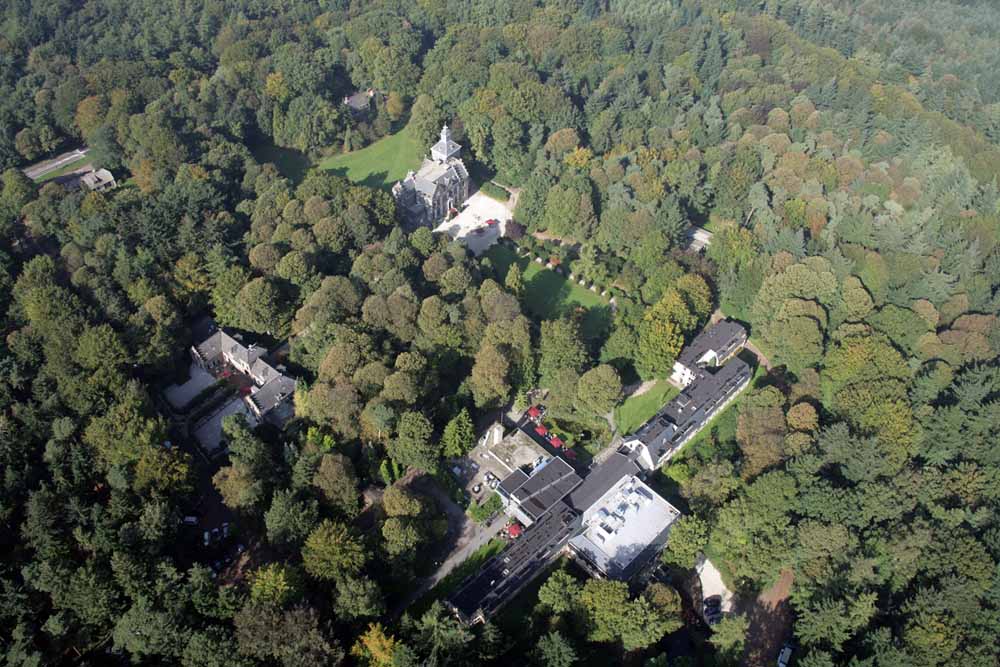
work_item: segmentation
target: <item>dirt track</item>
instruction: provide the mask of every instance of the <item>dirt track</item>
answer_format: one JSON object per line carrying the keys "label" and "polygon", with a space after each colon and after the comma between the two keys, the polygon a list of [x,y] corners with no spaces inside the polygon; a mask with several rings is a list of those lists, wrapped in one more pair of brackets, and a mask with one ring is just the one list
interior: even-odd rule
{"label": "dirt track", "polygon": [[763,667],[774,664],[783,643],[791,636],[792,612],[788,598],[793,584],[793,574],[791,570],[784,570],[775,584],[768,589],[761,592],[748,611],[750,622],[746,647],[742,662],[745,667]]}

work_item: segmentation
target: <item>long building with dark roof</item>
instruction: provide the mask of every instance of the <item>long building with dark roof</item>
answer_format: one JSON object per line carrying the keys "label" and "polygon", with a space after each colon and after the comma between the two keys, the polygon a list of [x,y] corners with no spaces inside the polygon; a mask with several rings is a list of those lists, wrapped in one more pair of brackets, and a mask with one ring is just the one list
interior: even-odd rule
{"label": "long building with dark roof", "polygon": [[637,452],[637,460],[645,469],[654,470],[670,459],[689,441],[717,414],[724,409],[749,383],[753,373],[751,367],[739,358],[731,360],[714,373],[701,370],[695,380],[631,436],[626,438],[624,446]]}

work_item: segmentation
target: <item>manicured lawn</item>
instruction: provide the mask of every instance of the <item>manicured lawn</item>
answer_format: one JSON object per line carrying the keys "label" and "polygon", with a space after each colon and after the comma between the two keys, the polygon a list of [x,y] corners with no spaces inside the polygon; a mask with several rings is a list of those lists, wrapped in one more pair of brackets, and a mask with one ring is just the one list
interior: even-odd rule
{"label": "manicured lawn", "polygon": [[620,433],[629,434],[635,431],[658,412],[663,406],[677,395],[680,391],[665,380],[658,380],[656,384],[649,390],[641,395],[628,398],[615,410],[615,422]]}
{"label": "manicured lawn", "polygon": [[328,170],[346,177],[352,181],[372,187],[388,187],[405,176],[408,171],[417,169],[427,149],[413,136],[407,127],[360,150],[332,156],[321,161],[318,165],[320,169]]}
{"label": "manicured lawn", "polygon": [[88,156],[83,156],[83,157],[68,163],[57,169],[46,174],[36,182],[41,183],[48,181],[76,170],[87,164],[89,160]]}
{"label": "manicured lawn", "polygon": [[510,266],[515,262],[521,267],[525,287],[523,301],[527,310],[539,320],[555,319],[577,307],[586,309],[582,324],[582,332],[585,338],[597,338],[609,327],[611,316],[610,305],[599,295],[572,282],[553,271],[525,257],[518,257],[509,247],[495,244],[486,254],[496,268],[502,282]]}

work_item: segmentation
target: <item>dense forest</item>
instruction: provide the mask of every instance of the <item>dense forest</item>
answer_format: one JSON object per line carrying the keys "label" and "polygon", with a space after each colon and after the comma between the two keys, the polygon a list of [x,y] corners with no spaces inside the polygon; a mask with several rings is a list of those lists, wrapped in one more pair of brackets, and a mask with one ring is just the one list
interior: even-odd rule
{"label": "dense forest", "polygon": [[[445,460],[464,455],[488,416],[541,386],[553,416],[587,434],[582,446],[595,453],[616,435],[604,416],[621,400],[623,385],[667,376],[680,350],[718,310],[745,325],[766,363],[736,410],[734,433],[715,429],[657,475],[685,510],[662,556],[664,567],[680,577],[707,551],[742,595],[752,595],[791,573],[797,666],[996,666],[1000,656],[1000,9],[988,0],[471,0],[291,0],[8,0],[0,10],[0,383],[0,647],[5,665],[416,665],[541,664],[725,665],[774,663],[744,657],[748,619],[729,618],[694,655],[669,656],[664,639],[683,625],[677,591],[658,583],[639,591],[557,569],[541,582],[523,616],[467,629],[438,600],[410,605],[415,582],[427,575],[426,554],[446,532],[439,497],[408,482],[418,470],[455,496]],[[609,290],[617,306],[585,327],[578,312],[542,321],[523,303],[523,276],[425,229],[405,232],[391,194],[316,168],[300,177],[280,170],[268,156],[287,149],[312,160],[356,150],[405,127],[428,146],[447,121],[476,171],[519,191],[515,219],[527,232],[518,244]],[[299,378],[293,423],[285,431],[226,420],[229,457],[214,471],[186,441],[161,392],[186,372],[194,322],[205,315],[271,344],[289,340],[288,364]],[[106,192],[73,191],[27,178],[22,168],[85,143],[95,164],[115,171],[123,186]],[[218,492],[248,552],[222,574],[182,519],[204,503],[206,487]],[[351,114],[341,99],[367,87],[381,91],[370,114]],[[714,233],[704,254],[685,251],[692,224]]]}

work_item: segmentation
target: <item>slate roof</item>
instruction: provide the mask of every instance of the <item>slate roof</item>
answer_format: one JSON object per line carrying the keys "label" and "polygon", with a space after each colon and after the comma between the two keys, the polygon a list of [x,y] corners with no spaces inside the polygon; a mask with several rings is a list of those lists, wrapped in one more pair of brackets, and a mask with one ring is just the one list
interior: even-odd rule
{"label": "slate roof", "polygon": [[632,456],[628,456],[616,451],[606,460],[588,472],[582,484],[572,491],[566,498],[566,503],[575,510],[582,513],[589,508],[603,496],[624,477],[636,474],[639,469]]}
{"label": "slate roof", "polygon": [[720,405],[733,395],[752,375],[750,367],[738,357],[731,360],[714,373],[700,371],[695,380],[635,433],[634,437],[644,443],[649,449],[655,462],[676,443],[680,443],[691,433],[708,421]]}
{"label": "slate roof", "polygon": [[511,497],[525,513],[536,521],[581,483],[581,479],[570,465],[560,457],[554,457],[534,470],[532,474],[511,492]]}
{"label": "slate roof", "polygon": [[707,352],[714,351],[719,359],[724,359],[745,342],[747,335],[746,330],[738,323],[728,320],[722,320],[702,332],[683,349],[677,360],[689,368],[694,369],[700,360]]}
{"label": "slate roof", "polygon": [[279,374],[256,389],[248,398],[256,405],[261,414],[265,414],[274,408],[283,401],[294,393],[296,383],[293,379],[283,375]]}

